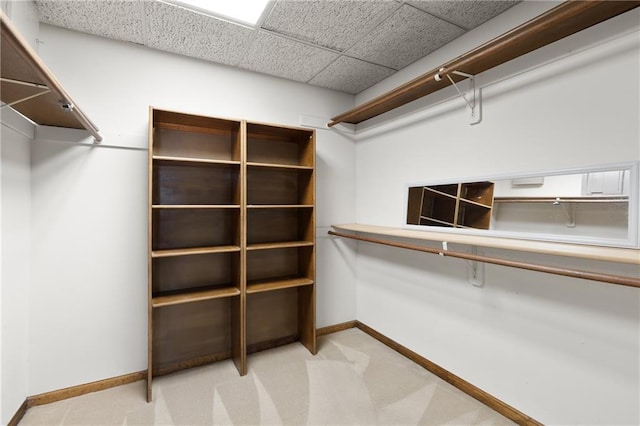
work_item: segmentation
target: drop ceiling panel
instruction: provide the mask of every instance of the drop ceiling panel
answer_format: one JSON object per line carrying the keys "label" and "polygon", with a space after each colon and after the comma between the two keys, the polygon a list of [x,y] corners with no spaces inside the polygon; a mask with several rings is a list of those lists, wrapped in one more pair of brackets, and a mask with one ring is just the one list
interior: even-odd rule
{"label": "drop ceiling panel", "polygon": [[255,30],[204,14],[188,10],[175,5],[159,2],[145,2],[145,10],[147,26],[147,46],[158,49],[208,60],[229,65],[237,65],[245,55]]}
{"label": "drop ceiling panel", "polygon": [[353,94],[359,93],[365,89],[392,75],[395,71],[391,69],[345,56],[341,57],[328,66],[313,78],[309,83],[315,85]]}
{"label": "drop ceiling panel", "polygon": [[344,51],[365,35],[401,5],[397,2],[386,0],[368,0],[364,1],[342,0],[286,1],[280,0],[276,3],[262,26],[266,29],[338,51]]}
{"label": "drop ceiling panel", "polygon": [[142,2],[136,1],[57,1],[48,0],[36,2],[41,22],[104,37],[143,44],[144,43],[143,18],[144,11]]}
{"label": "drop ceiling panel", "polygon": [[408,3],[426,12],[460,26],[468,30],[472,29],[503,12],[518,2],[510,0],[491,1],[479,0],[462,1],[458,2],[438,0],[413,0]]}
{"label": "drop ceiling panel", "polygon": [[333,61],[338,58],[338,54],[319,48],[314,47],[265,32],[259,32],[247,53],[239,64],[241,68],[282,77],[296,81],[307,82],[314,76]]}
{"label": "drop ceiling panel", "polygon": [[358,93],[452,40],[510,7],[519,1],[447,0],[273,0],[260,25],[256,27],[235,23],[212,14],[186,8],[169,0],[35,0],[41,22],[109,38],[137,43],[153,48],[224,64],[351,93]]}
{"label": "drop ceiling panel", "polygon": [[423,57],[464,33],[463,29],[408,5],[403,5],[399,10],[377,27],[365,38],[348,50],[345,54],[398,70]]}

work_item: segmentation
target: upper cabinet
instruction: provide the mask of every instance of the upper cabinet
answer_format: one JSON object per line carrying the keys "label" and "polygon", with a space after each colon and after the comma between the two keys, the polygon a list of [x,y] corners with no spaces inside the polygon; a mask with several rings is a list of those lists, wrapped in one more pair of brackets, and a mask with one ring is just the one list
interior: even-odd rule
{"label": "upper cabinet", "polygon": [[94,137],[96,142],[100,142],[102,138],[96,126],[82,111],[68,94],[43,62],[20,34],[4,13],[0,10],[1,46],[0,73],[1,77],[0,98],[3,103],[2,108],[11,107],[37,124],[41,125],[80,129],[85,129]]}

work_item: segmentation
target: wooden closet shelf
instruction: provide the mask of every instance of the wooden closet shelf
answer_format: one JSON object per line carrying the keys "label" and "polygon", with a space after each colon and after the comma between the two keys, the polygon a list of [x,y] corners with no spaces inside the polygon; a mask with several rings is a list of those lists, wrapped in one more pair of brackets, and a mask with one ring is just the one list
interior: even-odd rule
{"label": "wooden closet shelf", "polygon": [[206,166],[211,165],[234,166],[238,166],[241,164],[240,161],[209,159],[207,158],[183,157],[159,156],[152,156],[154,162],[169,164],[183,164],[191,166],[204,165]]}
{"label": "wooden closet shelf", "polygon": [[273,279],[257,280],[247,283],[247,294],[250,294],[283,289],[304,286],[313,285],[314,281],[312,279],[304,277],[287,277],[285,278],[277,278]]}
{"label": "wooden closet shelf", "polygon": [[[192,125],[181,124],[164,122],[157,122],[154,124],[154,128],[158,129],[174,130],[182,132],[195,133],[211,134],[220,135],[231,135],[234,130],[230,126],[228,129],[212,127],[203,127]],[[218,120],[221,122],[224,120]]]}
{"label": "wooden closet shelf", "polygon": [[166,205],[152,205],[152,209],[239,209],[240,205],[235,204],[223,205],[196,205],[192,204],[186,205],[170,205],[164,204]]}
{"label": "wooden closet shelf", "polygon": [[258,250],[276,249],[287,248],[292,248],[299,247],[312,246],[315,244],[310,241],[287,241],[285,242],[262,243],[248,244],[247,247],[247,251]]}
{"label": "wooden closet shelf", "polygon": [[494,203],[552,203],[556,202],[575,203],[629,203],[629,196],[587,196],[585,197],[494,197]]}
{"label": "wooden closet shelf", "polygon": [[475,201],[464,198],[460,198],[460,201],[466,203],[479,207],[489,209],[489,211],[492,207],[492,206],[484,204],[480,202]]}
{"label": "wooden closet shelf", "polygon": [[155,308],[174,305],[201,301],[220,298],[231,297],[240,295],[240,290],[235,287],[219,287],[186,292],[177,292],[164,295],[154,296],[152,300],[152,307]]}
{"label": "wooden closet shelf", "polygon": [[310,171],[315,170],[313,166],[296,165],[286,164],[267,163],[257,162],[247,162],[247,166],[249,167],[264,168],[283,169],[302,170],[306,170]]}
{"label": "wooden closet shelf", "polygon": [[0,50],[0,75],[2,79],[0,91],[0,97],[2,101],[34,122],[41,125],[79,129],[86,129],[98,143],[102,140],[102,136],[98,133],[98,129],[71,98],[48,68],[14,26],[5,14],[0,10],[1,43]]}
{"label": "wooden closet shelf", "polygon": [[348,224],[332,225],[333,229],[362,233],[381,235],[391,237],[427,241],[438,243],[444,242],[494,248],[552,255],[640,265],[640,250],[636,248],[628,248],[608,247],[556,242],[542,241],[490,236],[473,235],[445,232],[434,230],[425,231],[354,223]]}
{"label": "wooden closet shelf", "polygon": [[162,250],[156,250],[152,251],[152,258],[168,257],[175,256],[184,256],[191,255],[210,254],[219,253],[236,252],[240,252],[240,246],[227,245],[225,246],[202,247],[194,248],[166,249]]}
{"label": "wooden closet shelf", "polygon": [[427,221],[436,223],[441,224],[447,226],[453,227],[454,225],[454,223],[445,221],[430,217],[424,216],[420,216],[420,219],[426,220]]}
{"label": "wooden closet shelf", "polygon": [[277,204],[271,205],[273,204],[265,205],[257,204],[253,204],[251,205],[247,205],[247,208],[252,209],[269,209],[292,208],[313,208],[314,206],[315,205],[309,204]]}
{"label": "wooden closet shelf", "polygon": [[[458,71],[473,75],[478,74],[566,37],[640,6],[640,1],[624,1],[592,0],[590,1],[567,1],[529,21],[466,53],[386,93],[332,118],[328,124],[329,128],[339,123],[357,124],[387,112],[442,89],[450,85],[447,75],[457,82],[467,78],[451,72]],[[442,77],[438,82],[434,77],[437,73]]]}

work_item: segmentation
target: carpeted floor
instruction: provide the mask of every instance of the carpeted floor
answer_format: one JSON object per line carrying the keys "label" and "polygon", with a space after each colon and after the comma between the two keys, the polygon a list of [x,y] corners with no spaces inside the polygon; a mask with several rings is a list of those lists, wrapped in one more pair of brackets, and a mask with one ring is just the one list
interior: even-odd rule
{"label": "carpeted floor", "polygon": [[302,425],[306,424],[357,425],[479,425],[512,424],[509,420],[448,384],[358,329],[351,329],[319,338],[319,353],[314,357],[299,343],[249,355],[249,373],[241,378],[230,360],[158,378],[154,382],[154,402],[145,403],[145,381],[143,381],[29,409],[19,425],[139,425],[221,425],[225,424],[250,425]]}

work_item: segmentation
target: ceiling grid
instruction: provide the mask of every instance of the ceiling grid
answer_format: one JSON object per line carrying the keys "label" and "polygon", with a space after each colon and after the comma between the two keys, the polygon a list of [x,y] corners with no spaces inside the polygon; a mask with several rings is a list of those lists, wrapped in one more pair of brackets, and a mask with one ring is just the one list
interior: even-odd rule
{"label": "ceiling grid", "polygon": [[152,48],[232,66],[354,94],[359,93],[463,34],[506,10],[519,1],[445,0],[279,0],[271,1],[255,27],[187,8],[168,0],[35,0],[41,22],[108,38],[142,44]]}

